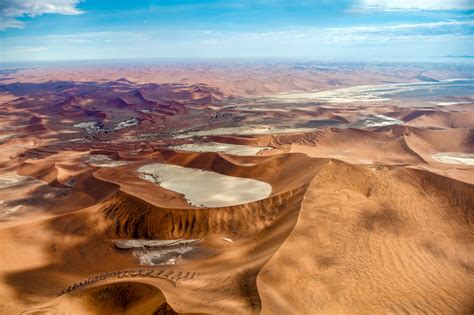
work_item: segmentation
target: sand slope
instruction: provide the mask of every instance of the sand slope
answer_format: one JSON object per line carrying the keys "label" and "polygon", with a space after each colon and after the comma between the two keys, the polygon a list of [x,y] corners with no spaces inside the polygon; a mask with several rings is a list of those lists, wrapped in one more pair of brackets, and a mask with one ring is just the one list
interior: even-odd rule
{"label": "sand slope", "polygon": [[[295,228],[277,252],[261,270],[257,279],[258,289],[262,299],[262,314],[286,313],[291,314],[358,314],[415,313],[470,314],[474,308],[473,201],[474,186],[450,181],[417,171],[358,167],[334,161],[322,169],[312,181],[305,196]],[[444,181],[446,185],[439,185],[438,181]]]}

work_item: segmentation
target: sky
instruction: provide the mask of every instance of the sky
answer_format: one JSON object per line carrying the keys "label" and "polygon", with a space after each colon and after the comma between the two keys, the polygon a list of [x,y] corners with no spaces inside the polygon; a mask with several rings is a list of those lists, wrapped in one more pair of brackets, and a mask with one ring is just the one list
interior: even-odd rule
{"label": "sky", "polygon": [[436,61],[459,57],[471,60],[474,53],[474,0],[233,0],[131,0],[0,0],[0,62],[122,59],[165,58],[277,58],[358,61]]}

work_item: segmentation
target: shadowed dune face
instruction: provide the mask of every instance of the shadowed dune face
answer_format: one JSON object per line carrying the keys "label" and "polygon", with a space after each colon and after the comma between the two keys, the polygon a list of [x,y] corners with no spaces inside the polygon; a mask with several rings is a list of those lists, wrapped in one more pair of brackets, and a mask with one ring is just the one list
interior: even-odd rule
{"label": "shadowed dune face", "polygon": [[[170,70],[153,67],[118,75],[114,69],[83,70],[88,79],[75,81],[75,74],[69,71],[24,70],[11,75],[19,82],[0,85],[0,279],[0,313],[11,314],[366,314],[409,313],[470,314],[474,309],[474,237],[473,230],[474,181],[472,159],[474,141],[472,95],[444,95],[439,91],[419,98],[419,68],[389,68],[394,71],[350,68],[300,69],[275,65],[275,69],[209,66]],[[434,83],[450,77],[460,77],[464,70],[443,70],[432,69],[433,81],[421,85],[447,87],[450,81]],[[39,79],[46,73],[53,79],[47,83]]]}
{"label": "shadowed dune face", "polygon": [[127,282],[113,284],[100,286],[82,291],[78,293],[74,293],[69,296],[60,298],[60,302],[53,303],[43,306],[40,311],[46,313],[65,313],[72,310],[75,312],[88,313],[92,312],[100,314],[146,314],[169,315],[178,314],[166,303],[166,299],[160,290],[153,286],[141,283]]}

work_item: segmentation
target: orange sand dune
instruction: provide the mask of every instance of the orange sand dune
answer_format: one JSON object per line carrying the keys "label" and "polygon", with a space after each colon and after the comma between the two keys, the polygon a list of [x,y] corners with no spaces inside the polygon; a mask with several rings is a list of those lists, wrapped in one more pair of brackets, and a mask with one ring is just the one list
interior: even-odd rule
{"label": "orange sand dune", "polygon": [[402,117],[402,120],[406,121],[408,125],[412,126],[421,127],[433,127],[456,128],[468,128],[474,125],[474,118],[471,114],[467,113],[459,112],[449,112],[449,113],[437,111],[415,111],[406,116]]}
{"label": "orange sand dune", "polygon": [[[73,69],[24,69],[9,75],[0,85],[0,313],[5,314],[462,314],[474,313],[474,129],[472,96],[447,96],[419,104],[417,99],[343,102],[301,101],[289,104],[267,97],[274,93],[311,92],[360,85],[418,81],[420,73],[438,79],[466,76],[469,69],[447,67],[393,66],[318,68],[282,64],[266,65],[198,65],[167,65]],[[220,148],[231,144],[260,147],[237,153]],[[208,196],[227,203],[206,203]]]}
{"label": "orange sand dune", "polygon": [[296,225],[289,237],[260,272],[256,282],[262,299],[262,313],[317,314],[417,313],[421,312],[470,314],[474,306],[474,286],[472,270],[474,265],[473,246],[474,235],[472,227],[474,187],[420,171],[400,170],[354,166],[334,161],[322,169],[312,181],[305,195]]}
{"label": "orange sand dune", "polygon": [[[247,312],[260,305],[255,285],[255,278],[259,268],[268,259],[288,233],[295,221],[298,209],[308,182],[327,160],[312,160],[302,155],[279,155],[272,158],[263,157],[255,159],[256,166],[244,167],[232,164],[217,154],[178,154],[165,152],[159,158],[196,167],[203,162],[202,167],[217,170],[221,168],[237,176],[251,176],[270,181],[275,189],[269,198],[254,203],[223,208],[205,209],[193,209],[182,200],[171,198],[166,206],[160,198],[145,197],[128,175],[108,177],[112,172],[103,168],[97,176],[108,181],[112,180],[121,186],[121,191],[91,207],[53,218],[0,230],[5,243],[5,262],[7,282],[27,297],[41,295],[41,299],[53,299],[51,304],[38,306],[38,310],[43,309],[51,311],[63,309],[74,303],[82,304],[82,296],[92,294],[90,288],[115,283],[120,279],[141,283],[149,283],[163,291],[176,311],[205,313],[222,312]],[[136,269],[133,256],[116,250],[110,240],[112,239],[202,239],[208,249],[198,255],[196,261],[185,262],[180,266]],[[38,232],[43,236],[30,246],[50,249],[39,256],[32,265],[25,260],[21,272],[10,272],[15,268],[14,261],[19,257],[13,249]],[[42,280],[43,285],[36,287],[27,287],[26,279],[31,277]],[[56,295],[63,290],[79,297],[73,301]],[[83,267],[71,269],[71,262],[77,259],[87,262]],[[247,283],[249,292],[242,294],[239,283]],[[301,173],[290,173],[295,165],[308,166],[300,169]],[[137,293],[137,300],[131,298],[134,305],[139,304],[144,295]],[[206,305],[203,300],[211,301],[213,295],[221,302]],[[34,267],[48,260],[54,263],[48,267]],[[229,259],[235,259],[236,255],[246,258],[229,264]],[[182,299],[182,292],[189,292],[189,299]],[[150,307],[162,307],[156,300]],[[228,288],[219,293],[214,291],[220,287]],[[99,275],[97,280],[85,280],[95,275]],[[12,296],[13,291],[6,291],[4,296]],[[181,295],[173,288],[179,284]],[[20,239],[12,237],[19,233],[24,236]],[[36,257],[34,250],[27,254]],[[207,287],[211,282],[219,286]],[[225,242],[224,238],[231,239],[232,243]],[[200,287],[200,293],[194,290],[196,286]],[[73,282],[78,284],[67,286]]]}

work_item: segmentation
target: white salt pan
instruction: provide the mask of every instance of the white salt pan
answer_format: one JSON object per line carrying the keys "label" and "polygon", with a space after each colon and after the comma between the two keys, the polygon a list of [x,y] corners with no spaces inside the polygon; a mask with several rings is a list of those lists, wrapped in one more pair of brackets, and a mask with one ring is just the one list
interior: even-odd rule
{"label": "white salt pan", "polygon": [[432,156],[433,159],[439,162],[444,163],[451,164],[470,165],[474,165],[474,154],[461,153],[449,152],[444,152],[442,153],[437,153],[433,155]]}
{"label": "white salt pan", "polygon": [[85,129],[89,128],[94,127],[98,124],[96,121],[91,121],[89,122],[84,122],[73,125],[73,127],[79,128],[83,128]]}
{"label": "white salt pan", "polygon": [[372,115],[360,119],[352,125],[355,127],[375,127],[384,126],[395,125],[399,125],[404,123],[405,122],[394,118],[383,115]]}
{"label": "white salt pan", "polygon": [[5,188],[11,187],[24,183],[28,181],[36,181],[34,178],[25,176],[18,175],[14,172],[6,172],[8,173],[1,174],[0,177],[0,189]]}
{"label": "white salt pan", "polygon": [[92,155],[88,158],[87,163],[88,163],[92,166],[99,167],[113,167],[120,166],[128,164],[128,162],[124,161],[117,161],[110,158],[109,156],[105,155]]}
{"label": "white salt pan", "polygon": [[224,143],[211,142],[207,143],[199,143],[185,144],[177,146],[169,147],[174,150],[197,152],[222,152],[234,155],[241,156],[250,156],[255,155],[261,151],[271,149],[270,147],[256,147],[244,145],[228,144]]}
{"label": "white salt pan", "polygon": [[165,164],[156,163],[143,166],[138,169],[144,179],[157,184],[167,189],[183,194],[190,204],[199,207],[221,207],[247,203],[267,198],[270,194],[272,190],[271,184],[252,179],[228,176],[213,172],[197,169]]}
{"label": "white salt pan", "polygon": [[134,256],[138,257],[141,265],[146,265],[150,266],[157,265],[172,265],[181,260],[184,254],[194,251],[197,245],[202,242],[202,239],[191,239],[187,240],[183,239],[169,240],[147,240],[133,239],[131,240],[114,240],[116,247],[122,249],[131,249]]}
{"label": "white salt pan", "polygon": [[135,118],[131,118],[133,119],[130,119],[120,122],[113,127],[114,130],[118,130],[130,127],[137,125],[138,125],[139,121],[139,120]]}
{"label": "white salt pan", "polygon": [[286,128],[282,127],[260,126],[244,126],[240,127],[234,127],[218,128],[214,129],[183,133],[174,138],[186,138],[200,136],[223,135],[233,135],[231,134],[240,135],[247,135],[270,134],[281,133],[304,132],[312,131],[316,128]]}

